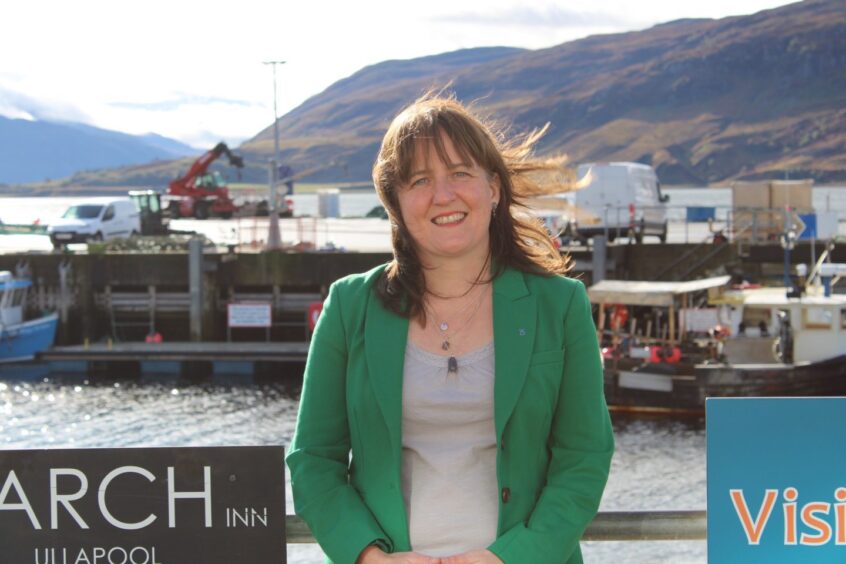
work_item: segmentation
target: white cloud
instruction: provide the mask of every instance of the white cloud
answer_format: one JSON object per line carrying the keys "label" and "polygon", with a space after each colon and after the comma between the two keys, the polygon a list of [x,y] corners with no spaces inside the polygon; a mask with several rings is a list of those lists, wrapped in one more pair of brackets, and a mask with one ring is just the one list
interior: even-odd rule
{"label": "white cloud", "polygon": [[555,5],[541,7],[521,6],[510,6],[502,11],[485,10],[469,12],[459,12],[437,16],[432,20],[466,25],[488,25],[531,28],[533,30],[540,28],[574,29],[583,34],[586,29],[630,29],[644,26],[644,21],[632,20],[615,13],[575,10]]}
{"label": "white cloud", "polygon": [[119,101],[109,103],[113,107],[118,108],[157,111],[173,111],[187,106],[220,105],[229,106],[248,107],[257,105],[249,100],[236,100],[213,96],[204,96],[186,93],[181,93],[169,98],[157,101],[145,102],[123,102]]}
{"label": "white cloud", "polygon": [[17,107],[16,105],[9,103],[2,98],[2,94],[0,94],[0,116],[12,119],[20,119],[30,121],[35,121],[36,118],[30,113]]}
{"label": "white cloud", "polygon": [[0,81],[0,115],[14,119],[24,119],[32,121],[39,120],[62,120],[86,122],[91,118],[75,106],[63,100],[52,97],[39,97],[28,95],[12,89],[6,88]]}

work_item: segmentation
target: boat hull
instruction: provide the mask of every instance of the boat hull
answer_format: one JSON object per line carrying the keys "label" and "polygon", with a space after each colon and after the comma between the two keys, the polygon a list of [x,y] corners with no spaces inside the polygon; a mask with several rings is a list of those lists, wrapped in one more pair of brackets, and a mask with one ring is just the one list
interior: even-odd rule
{"label": "boat hull", "polygon": [[702,411],[707,397],[761,397],[846,396],[846,354],[823,361],[790,365],[778,364],[725,365],[721,364],[678,365],[654,364],[606,367],[605,374],[605,393],[609,405],[632,409],[645,408],[687,411]]}
{"label": "boat hull", "polygon": [[19,324],[0,327],[0,363],[16,362],[30,360],[38,353],[46,350],[53,345],[57,328],[58,316],[55,312],[44,317],[24,322]]}

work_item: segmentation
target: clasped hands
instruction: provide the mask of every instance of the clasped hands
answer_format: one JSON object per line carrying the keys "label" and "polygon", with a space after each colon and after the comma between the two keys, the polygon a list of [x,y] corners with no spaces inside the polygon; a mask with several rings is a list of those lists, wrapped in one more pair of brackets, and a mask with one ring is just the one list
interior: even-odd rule
{"label": "clasped hands", "polygon": [[471,551],[447,557],[431,557],[412,552],[407,552],[387,554],[375,546],[369,546],[363,551],[357,560],[357,564],[503,564],[499,558],[488,550],[483,549]]}

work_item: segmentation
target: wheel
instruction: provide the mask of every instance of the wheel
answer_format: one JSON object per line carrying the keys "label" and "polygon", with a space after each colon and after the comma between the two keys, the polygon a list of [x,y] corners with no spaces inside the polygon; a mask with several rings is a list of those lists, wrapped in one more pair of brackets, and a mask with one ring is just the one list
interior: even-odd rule
{"label": "wheel", "polygon": [[135,230],[132,230],[129,236],[129,238],[135,238],[139,236],[139,232]]}
{"label": "wheel", "polygon": [[206,220],[209,216],[209,208],[207,202],[196,202],[194,209],[194,217],[199,220]]}
{"label": "wheel", "polygon": [[233,212],[229,211],[225,212],[222,212],[220,215],[221,218],[226,220],[227,219],[231,219],[233,216]]}
{"label": "wheel", "polygon": [[102,233],[98,231],[92,238],[93,241],[98,242],[102,242],[103,240],[103,235]]}
{"label": "wheel", "polygon": [[668,223],[666,220],[664,223],[662,232],[658,235],[659,241],[662,243],[666,243],[667,239],[668,227]]}

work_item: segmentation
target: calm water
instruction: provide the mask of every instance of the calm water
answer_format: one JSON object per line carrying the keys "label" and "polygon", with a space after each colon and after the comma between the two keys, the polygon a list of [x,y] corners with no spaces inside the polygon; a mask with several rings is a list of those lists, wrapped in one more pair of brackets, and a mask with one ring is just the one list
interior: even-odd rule
{"label": "calm water", "polygon": [[[140,380],[49,374],[41,367],[0,367],[0,449],[168,446],[248,445],[289,445],[295,423],[298,387],[279,383],[257,383],[246,377],[217,377],[199,385],[171,376],[145,376]],[[615,421],[617,447],[608,488],[602,504],[602,510],[641,510],[704,509],[706,501],[705,480],[705,439],[702,421],[620,420]],[[600,542],[584,546],[587,562],[649,563],[653,562],[694,563],[705,562],[705,542]],[[296,563],[321,562],[321,553],[315,545],[289,546],[289,562]],[[288,491],[288,513],[293,511]]]}

